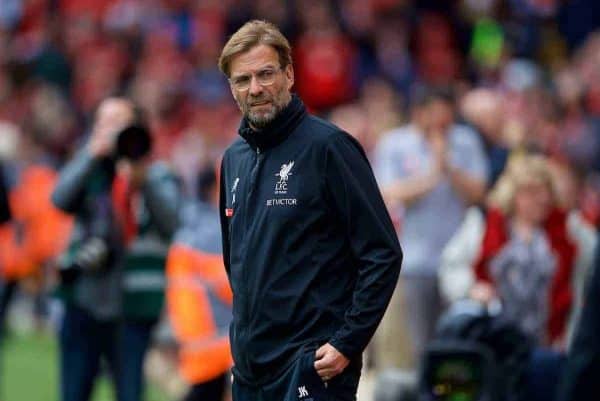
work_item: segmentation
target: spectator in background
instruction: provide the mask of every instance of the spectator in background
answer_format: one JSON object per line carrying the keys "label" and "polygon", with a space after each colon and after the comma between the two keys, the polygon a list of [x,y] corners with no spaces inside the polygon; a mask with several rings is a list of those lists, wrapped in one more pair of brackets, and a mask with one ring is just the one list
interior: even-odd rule
{"label": "spectator in background", "polygon": [[502,314],[531,338],[535,347],[530,357],[528,373],[528,400],[548,400],[555,396],[572,328],[580,312],[584,278],[592,261],[596,240],[594,230],[586,224],[578,213],[566,211],[558,207],[547,160],[540,156],[514,156],[490,194],[489,207],[484,216],[479,210],[470,210],[463,225],[444,250],[440,279],[445,295],[452,299],[468,296],[485,303],[499,302]]}
{"label": "spectator in background", "polygon": [[417,72],[420,79],[424,82],[431,85],[452,85],[459,77],[460,71],[462,67],[462,62],[459,51],[456,34],[448,16],[432,11],[425,11],[419,17],[418,25],[416,26],[415,41],[415,63]]}
{"label": "spectator in background", "polygon": [[191,387],[184,401],[223,401],[227,381],[226,374],[232,364],[228,333],[231,315],[232,294],[223,263],[218,203],[218,188],[214,166],[209,165],[198,172],[198,197],[190,202],[183,210],[181,227],[177,232],[167,260],[167,300],[169,317],[179,348],[179,369],[182,376]]}
{"label": "spectator in background", "polygon": [[366,110],[359,104],[347,104],[345,105],[334,108],[329,115],[328,120],[348,133],[361,143],[368,156],[372,148],[371,139],[372,139],[371,126]]}
{"label": "spectator in background", "polygon": [[375,169],[384,198],[392,212],[400,215],[399,237],[406,250],[404,271],[400,281],[400,288],[407,314],[407,325],[411,336],[413,358],[419,358],[425,346],[433,333],[434,325],[442,308],[437,283],[437,273],[442,250],[462,220],[467,207],[480,201],[484,194],[488,171],[488,163],[480,140],[476,132],[455,122],[453,99],[447,91],[435,89],[422,92],[413,105],[411,124],[390,131],[383,136],[375,151]]}
{"label": "spectator in background", "polygon": [[361,91],[359,102],[366,112],[370,127],[369,136],[364,144],[367,153],[371,157],[375,147],[383,133],[388,131],[400,125],[405,119],[404,114],[405,98],[395,91],[391,83],[381,78],[371,77],[365,81]]}
{"label": "spectator in background", "polygon": [[293,56],[295,63],[295,72],[297,76],[296,89],[309,108],[318,111],[326,110],[343,102],[351,100],[356,93],[355,81],[356,75],[357,50],[353,42],[342,32],[330,3],[321,1],[309,0],[297,4],[303,30],[297,40]]}
{"label": "spectator in background", "polygon": [[354,103],[346,103],[332,109],[327,119],[356,138],[362,145],[371,160],[374,149],[382,133],[386,132],[395,127],[402,121],[401,100],[389,83],[379,78],[371,78],[366,81],[359,99]]}
{"label": "spectator in background", "polygon": [[600,156],[600,121],[589,117],[585,109],[584,100],[584,83],[576,70],[572,69],[564,69],[556,74],[554,80],[556,87],[558,106],[558,111],[561,116],[559,125],[560,133],[555,140],[556,144],[556,151],[576,169],[582,171],[588,171],[594,168],[598,168],[598,160]]}
{"label": "spectator in background", "polygon": [[440,274],[440,282],[443,294],[450,302],[468,296],[487,303],[497,298],[501,303],[503,314],[515,322],[542,347],[550,347],[561,352],[565,351],[572,326],[580,309],[584,277],[591,264],[596,244],[596,237],[593,229],[585,223],[577,211],[563,210],[558,206],[551,175],[547,160],[541,156],[514,156],[490,193],[487,212],[483,213],[475,208],[469,210],[462,226],[444,249]]}
{"label": "spectator in background", "polygon": [[141,401],[143,382],[142,371],[144,356],[150,340],[151,331],[162,309],[165,261],[169,243],[178,221],[179,191],[175,178],[165,164],[149,162],[148,156],[151,146],[151,140],[133,103],[125,98],[108,98],[99,105],[89,142],[63,169],[52,196],[53,201],[57,207],[75,216],[76,222],[70,245],[61,260],[62,295],[64,303],[64,315],[60,329],[61,401],[88,401],[102,359],[106,358],[116,385],[116,393],[118,401]]}
{"label": "spectator in background", "polygon": [[461,113],[467,122],[471,124],[481,135],[490,167],[490,174],[488,182],[489,188],[493,185],[504,169],[509,155],[511,146],[503,135],[503,113],[501,96],[493,90],[480,88],[482,89],[473,89],[466,94],[461,101]]}
{"label": "spectator in background", "polygon": [[374,37],[375,57],[378,63],[381,75],[390,81],[401,94],[405,97],[409,95],[411,87],[417,77],[415,70],[413,59],[408,46],[409,34],[409,30],[406,23],[403,18],[399,18],[395,16],[390,16],[387,18],[383,18],[375,27],[373,34]]}

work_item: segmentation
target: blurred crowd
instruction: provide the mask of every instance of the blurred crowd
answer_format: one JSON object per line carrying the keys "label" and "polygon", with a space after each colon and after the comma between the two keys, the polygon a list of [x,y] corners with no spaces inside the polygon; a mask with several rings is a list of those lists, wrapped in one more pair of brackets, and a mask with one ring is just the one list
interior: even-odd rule
{"label": "blurred crowd", "polygon": [[[361,139],[367,149],[372,149],[383,132],[407,120],[408,107],[417,85],[453,85],[458,93],[457,106],[466,120],[475,125],[485,141],[513,147],[520,145],[541,150],[581,172],[597,168],[598,140],[595,135],[600,98],[598,79],[598,36],[589,34],[597,24],[594,1],[570,2],[521,0],[501,1],[422,1],[392,0],[288,1],[266,0],[255,1],[164,1],[104,0],[94,1],[4,0],[0,13],[0,119],[15,126],[31,143],[19,158],[40,158],[59,166],[86,135],[85,128],[100,100],[110,94],[127,93],[147,111],[157,143],[155,155],[172,160],[182,175],[190,180],[201,159],[215,156],[235,135],[238,115],[230,95],[227,82],[214,64],[224,40],[240,23],[254,16],[276,22],[292,40],[298,92],[312,110],[330,118]],[[584,192],[585,212],[595,216],[593,193]],[[597,185],[593,179],[576,174],[579,184]],[[493,165],[491,175],[498,175],[498,166]]]}
{"label": "blurred crowd", "polygon": [[[30,291],[39,295],[55,283],[51,262],[65,248],[73,221],[39,200],[49,198],[58,171],[88,139],[97,106],[107,96],[128,96],[145,111],[154,142],[152,158],[166,160],[182,181],[186,197],[197,198],[206,165],[216,165],[223,149],[235,138],[240,116],[225,78],[215,63],[226,39],[244,22],[254,17],[275,22],[292,42],[295,76],[295,89],[311,111],[332,121],[357,138],[368,153],[406,254],[399,294],[383,323],[370,356],[372,367],[413,366],[434,332],[435,321],[448,302],[467,296],[488,302],[499,297],[540,345],[564,352],[582,290],[578,283],[592,260],[595,227],[600,223],[600,30],[600,4],[592,0],[448,0],[296,0],[0,0],[0,161],[10,197],[13,221],[20,229],[0,227],[0,265],[5,282],[24,279]],[[503,278],[498,266],[522,253],[510,238],[534,238],[543,231],[547,241],[537,242],[531,263],[558,268],[536,270],[535,288],[518,289],[511,278]],[[560,236],[578,232],[566,248],[555,244]],[[519,291],[551,294],[549,300],[523,297]],[[573,284],[573,291],[551,284],[562,280]],[[546,228],[551,216],[556,227],[569,224],[569,229]],[[587,257],[580,269],[573,253]]]}

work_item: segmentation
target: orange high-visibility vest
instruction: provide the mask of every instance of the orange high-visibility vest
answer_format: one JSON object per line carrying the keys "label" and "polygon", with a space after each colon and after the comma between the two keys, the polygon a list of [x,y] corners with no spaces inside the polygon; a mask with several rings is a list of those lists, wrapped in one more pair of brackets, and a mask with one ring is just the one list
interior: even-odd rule
{"label": "orange high-visibility vest", "polygon": [[22,171],[18,184],[10,192],[9,197],[11,212],[13,220],[0,226],[0,266],[3,278],[10,281],[22,278],[33,274],[45,262],[55,258],[66,248],[73,225],[73,219],[53,206],[50,197],[57,178],[57,173],[49,167],[38,165],[33,165]]}
{"label": "orange high-visibility vest", "polygon": [[230,288],[223,263],[222,255],[206,253],[190,246],[176,243],[171,247],[167,261],[167,287],[166,296],[169,318],[176,337],[180,345],[179,363],[180,373],[190,383],[200,383],[208,381],[226,372],[232,365],[232,360],[227,329],[230,316],[224,314],[230,314],[233,295]]}

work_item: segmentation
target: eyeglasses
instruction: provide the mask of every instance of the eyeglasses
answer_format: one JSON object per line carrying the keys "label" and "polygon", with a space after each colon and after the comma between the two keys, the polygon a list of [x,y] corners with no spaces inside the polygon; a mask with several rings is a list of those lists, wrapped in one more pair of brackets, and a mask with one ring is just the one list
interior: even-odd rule
{"label": "eyeglasses", "polygon": [[[277,73],[283,69],[281,66],[277,68],[267,68],[260,70],[254,74],[259,85],[263,86],[267,86],[272,85],[275,81],[275,77]],[[229,79],[230,84],[238,91],[245,91],[249,89],[252,79],[252,75],[241,75],[231,79]]]}

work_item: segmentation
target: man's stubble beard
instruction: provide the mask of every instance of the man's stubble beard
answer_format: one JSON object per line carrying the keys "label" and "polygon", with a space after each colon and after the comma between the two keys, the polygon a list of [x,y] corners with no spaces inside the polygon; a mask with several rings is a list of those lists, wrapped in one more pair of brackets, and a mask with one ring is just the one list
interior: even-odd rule
{"label": "man's stubble beard", "polygon": [[[289,103],[291,99],[291,94],[283,92],[281,92],[271,99],[267,96],[263,96],[254,98],[248,97],[244,103],[237,101],[238,104],[244,116],[249,122],[254,129],[261,129],[265,127],[273,121]],[[270,110],[253,112],[251,109],[250,104],[257,102],[261,102],[267,100],[271,100]]]}

